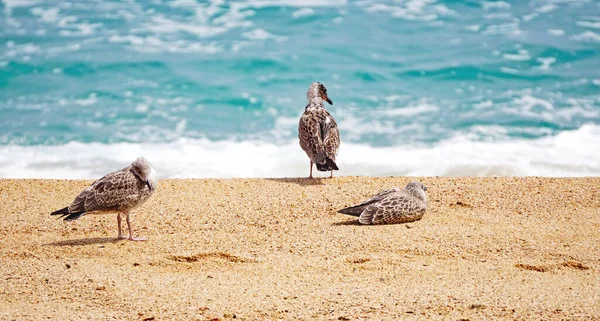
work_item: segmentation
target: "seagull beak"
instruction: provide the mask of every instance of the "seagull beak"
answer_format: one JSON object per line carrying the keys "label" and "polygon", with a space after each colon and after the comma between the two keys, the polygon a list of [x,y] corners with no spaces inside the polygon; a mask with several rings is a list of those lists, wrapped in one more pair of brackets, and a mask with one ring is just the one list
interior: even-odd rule
{"label": "seagull beak", "polygon": [[331,99],[326,95],[328,94],[324,94],[322,98],[326,101],[331,105],[333,105],[333,103]]}

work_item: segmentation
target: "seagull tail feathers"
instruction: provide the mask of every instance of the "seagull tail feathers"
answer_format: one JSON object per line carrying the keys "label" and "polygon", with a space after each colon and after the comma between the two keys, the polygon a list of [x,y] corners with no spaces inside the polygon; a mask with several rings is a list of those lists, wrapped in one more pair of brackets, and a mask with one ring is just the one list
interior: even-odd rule
{"label": "seagull tail feathers", "polygon": [[316,166],[317,170],[320,171],[324,171],[339,170],[339,169],[335,162],[331,159],[327,157],[324,164],[321,164],[317,163]]}
{"label": "seagull tail feathers", "polygon": [[363,205],[356,205],[358,206],[354,206],[342,209],[337,212],[340,213],[354,216],[359,217],[363,211],[365,206]]}
{"label": "seagull tail feathers", "polygon": [[61,215],[60,218],[63,218],[64,216],[64,220],[69,221],[74,220],[78,218],[84,214],[86,212],[76,212],[72,213],[70,212],[68,207],[67,207],[60,209],[51,213],[51,215]]}
{"label": "seagull tail feathers", "polygon": [[53,212],[49,215],[60,215],[64,216],[70,214],[70,213],[67,207],[60,209]]}

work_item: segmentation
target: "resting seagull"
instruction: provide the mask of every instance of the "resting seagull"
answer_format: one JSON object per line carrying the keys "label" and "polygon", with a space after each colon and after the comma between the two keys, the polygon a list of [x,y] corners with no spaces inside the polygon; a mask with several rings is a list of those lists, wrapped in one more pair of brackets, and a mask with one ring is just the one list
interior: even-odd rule
{"label": "resting seagull", "polygon": [[131,165],[120,170],[108,174],[96,181],[90,186],[80,193],[69,206],[51,213],[51,215],[60,215],[66,221],[70,221],[75,220],[86,214],[104,214],[117,213],[118,231],[118,239],[126,239],[122,234],[121,223],[121,215],[125,215],[129,231],[129,235],[128,240],[136,241],[147,240],[144,238],[134,238],[130,220],[130,212],[135,208],[143,204],[154,192],[157,186],[157,176],[155,171],[144,157],[140,157],[134,161]]}
{"label": "resting seagull", "polygon": [[298,134],[300,146],[306,153],[310,160],[310,173],[309,178],[313,178],[312,173],[314,163],[319,171],[331,171],[330,178],[333,178],[333,170],[340,170],[335,162],[340,143],[339,131],[335,120],[331,115],[324,107],[323,101],[327,101],[332,106],[332,102],[327,95],[327,91],[323,84],[314,81],[309,88],[307,95],[308,103],[302,116],[299,121]]}
{"label": "resting seagull", "polygon": [[395,188],[384,190],[361,204],[340,210],[337,212],[359,217],[359,223],[368,225],[373,224],[391,224],[411,222],[419,220],[422,218],[426,210],[427,202],[427,197],[425,192],[427,189],[422,183],[415,181],[410,183],[402,190]]}

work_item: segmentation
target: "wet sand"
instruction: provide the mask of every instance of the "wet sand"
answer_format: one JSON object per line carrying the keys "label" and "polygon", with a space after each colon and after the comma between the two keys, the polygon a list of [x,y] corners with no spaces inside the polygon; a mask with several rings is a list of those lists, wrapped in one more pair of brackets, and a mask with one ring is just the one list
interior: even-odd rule
{"label": "wet sand", "polygon": [[358,203],[382,189],[404,185],[414,178],[341,177],[333,179],[193,179],[160,181],[156,194],[132,215],[135,236],[149,237],[148,242],[117,241],[116,215],[87,216],[70,223],[51,217],[48,213],[65,206],[92,181],[54,180],[0,180],[0,265],[0,320],[110,320],[201,320],[228,319],[257,320],[296,319],[355,320],[438,319],[442,320],[521,319],[600,319],[600,178],[461,178],[433,177],[417,178],[428,187],[429,207],[423,219],[413,223],[382,226],[359,226],[354,217],[336,213],[338,209]]}

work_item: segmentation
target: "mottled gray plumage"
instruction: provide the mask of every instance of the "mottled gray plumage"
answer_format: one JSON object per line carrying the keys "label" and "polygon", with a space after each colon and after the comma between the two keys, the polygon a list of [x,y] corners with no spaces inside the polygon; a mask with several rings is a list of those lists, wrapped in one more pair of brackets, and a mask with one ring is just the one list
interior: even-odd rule
{"label": "mottled gray plumage", "polygon": [[325,108],[323,102],[324,100],[331,104],[332,102],[327,95],[327,90],[320,82],[313,82],[309,88],[307,95],[308,103],[302,116],[299,121],[298,134],[300,145],[310,159],[310,178],[312,178],[312,164],[316,164],[317,170],[322,171],[331,171],[331,177],[333,177],[333,170],[339,170],[335,162],[340,143],[339,131],[335,120]]}
{"label": "mottled gray plumage", "polygon": [[96,181],[90,186],[80,193],[69,206],[51,213],[51,215],[59,215],[67,221],[74,220],[86,214],[102,214],[117,213],[117,217],[119,233],[117,237],[122,238],[121,227],[121,214],[126,214],[126,218],[129,229],[129,239],[134,241],[130,220],[130,211],[144,203],[154,192],[158,184],[156,173],[148,161],[141,156],[130,165],[120,170],[108,174]]}
{"label": "mottled gray plumage", "polygon": [[410,183],[402,190],[396,188],[385,190],[379,193],[361,204],[343,209],[338,211],[340,213],[358,216],[360,224],[391,224],[411,222],[420,220],[426,211],[427,201],[427,197],[425,191],[428,189],[421,183],[416,181]]}

